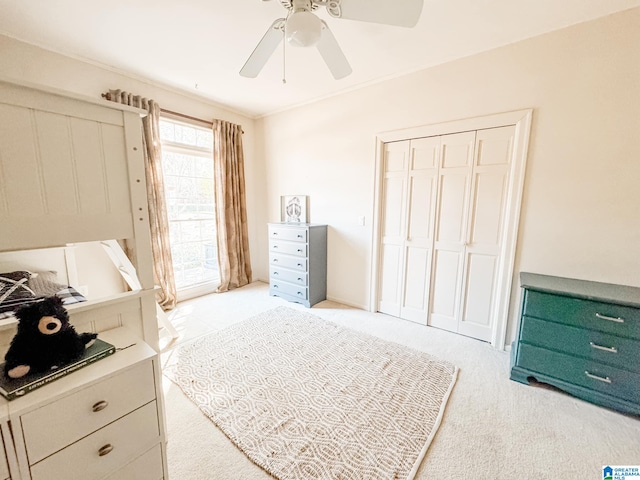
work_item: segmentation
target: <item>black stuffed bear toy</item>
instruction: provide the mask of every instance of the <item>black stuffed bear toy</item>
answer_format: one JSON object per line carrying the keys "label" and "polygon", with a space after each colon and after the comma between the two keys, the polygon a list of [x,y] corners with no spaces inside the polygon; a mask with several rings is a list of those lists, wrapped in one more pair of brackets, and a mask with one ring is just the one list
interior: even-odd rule
{"label": "black stuffed bear toy", "polygon": [[86,333],[78,334],[69,322],[68,314],[63,305],[63,300],[56,296],[52,296],[20,308],[14,313],[19,320],[16,334],[12,340],[8,351],[5,357],[6,362],[4,370],[6,375],[11,378],[18,378],[30,373],[44,372],[60,367],[81,357],[86,348],[95,341],[97,334],[93,333]]}

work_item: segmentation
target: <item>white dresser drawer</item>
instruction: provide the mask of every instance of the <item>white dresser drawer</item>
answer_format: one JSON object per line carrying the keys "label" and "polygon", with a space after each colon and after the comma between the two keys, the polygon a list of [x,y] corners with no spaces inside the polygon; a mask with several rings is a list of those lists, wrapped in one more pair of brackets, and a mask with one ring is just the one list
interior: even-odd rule
{"label": "white dresser drawer", "polygon": [[[99,430],[36,464],[31,466],[31,472],[32,480],[96,480],[104,478],[105,473],[113,470],[133,459],[140,454],[141,450],[149,447],[154,440],[158,440],[160,435],[157,412],[156,402],[153,401],[115,422]],[[109,452],[101,456],[100,452],[109,451],[109,447],[113,447]]]}
{"label": "white dresser drawer", "polygon": [[305,272],[289,270],[284,268],[275,267],[271,266],[270,269],[270,278],[274,281],[284,281],[304,286],[308,285],[308,274]]}
{"label": "white dresser drawer", "polygon": [[287,227],[275,226],[270,226],[269,231],[269,237],[272,239],[277,239],[293,241],[302,242],[307,242],[307,230],[304,228]]}
{"label": "white dresser drawer", "polygon": [[285,282],[275,281],[271,280],[271,290],[283,294],[289,295],[298,299],[302,300],[306,300],[308,297],[308,290],[306,287],[289,284]]}
{"label": "white dresser drawer", "polygon": [[163,463],[160,443],[151,449],[132,461],[124,467],[103,480],[161,480],[163,477],[162,467]]}
{"label": "white dresser drawer", "polygon": [[307,259],[303,258],[295,257],[282,254],[277,254],[272,252],[270,255],[270,264],[276,266],[294,269],[300,271],[307,271]]}
{"label": "white dresser drawer", "polygon": [[30,465],[35,463],[74,442],[155,399],[155,388],[152,361],[146,361],[105,380],[57,400],[21,416],[22,429]]}
{"label": "white dresser drawer", "polygon": [[297,256],[303,257],[307,257],[307,245],[303,243],[299,243],[287,242],[276,240],[271,240],[269,243],[269,247],[270,251],[277,253],[284,253]]}

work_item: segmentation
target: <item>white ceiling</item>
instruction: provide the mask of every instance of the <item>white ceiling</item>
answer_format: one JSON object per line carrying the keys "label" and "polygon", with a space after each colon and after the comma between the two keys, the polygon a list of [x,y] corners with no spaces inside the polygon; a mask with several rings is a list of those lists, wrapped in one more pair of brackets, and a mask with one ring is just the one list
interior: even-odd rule
{"label": "white ceiling", "polygon": [[286,12],[277,0],[0,0],[0,33],[42,47],[197,94],[253,117],[261,116],[386,79],[474,54],[554,30],[640,5],[640,0],[425,0],[422,15],[416,27],[411,29],[331,18],[323,7],[315,12],[328,23],[353,69],[353,74],[341,80],[334,80],[316,49],[286,48],[286,85],[283,81],[283,47],[279,47],[256,79],[241,78],[238,72],[273,20],[285,16]]}

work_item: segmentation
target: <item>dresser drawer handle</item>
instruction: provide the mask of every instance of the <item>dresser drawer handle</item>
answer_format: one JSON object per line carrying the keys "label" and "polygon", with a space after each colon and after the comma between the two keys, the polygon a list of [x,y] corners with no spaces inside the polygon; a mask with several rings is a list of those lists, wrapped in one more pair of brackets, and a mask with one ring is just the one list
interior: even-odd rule
{"label": "dresser drawer handle", "polygon": [[105,456],[110,453],[114,450],[114,447],[110,444],[106,444],[98,450],[98,455],[101,457]]}
{"label": "dresser drawer handle", "polygon": [[298,250],[296,251],[301,253],[302,251],[302,249],[296,249]]}
{"label": "dresser drawer handle", "polygon": [[300,263],[297,264],[298,267],[302,267],[303,265]]}
{"label": "dresser drawer handle", "polygon": [[96,413],[101,411],[105,409],[109,404],[107,401],[99,401],[92,406],[92,411]]}
{"label": "dresser drawer handle", "polygon": [[275,284],[274,283],[273,288],[279,288],[279,285]]}
{"label": "dresser drawer handle", "polygon": [[607,347],[598,345],[593,342],[590,342],[590,346],[595,349],[596,349],[609,352],[612,353],[618,353],[618,351],[616,347]]}
{"label": "dresser drawer handle", "polygon": [[279,272],[275,271],[274,270],[273,275],[279,275]]}
{"label": "dresser drawer handle", "polygon": [[278,245],[274,245],[273,248],[274,249],[278,249]]}
{"label": "dresser drawer handle", "polygon": [[302,234],[298,234],[297,237],[298,238],[303,238],[303,235]]}
{"label": "dresser drawer handle", "polygon": [[297,295],[302,296],[303,294],[303,293],[299,291],[298,290]]}
{"label": "dresser drawer handle", "polygon": [[277,236],[279,234],[277,232],[273,232],[272,234],[273,236]]}
{"label": "dresser drawer handle", "polygon": [[587,371],[585,371],[585,375],[590,378],[606,383],[611,384],[612,382],[610,378],[608,377],[602,377],[595,375],[592,374]]}
{"label": "dresser drawer handle", "polygon": [[600,319],[601,319],[618,323],[624,323],[624,319],[619,317],[616,317],[616,318],[603,315],[599,314],[601,313],[596,313],[595,316]]}

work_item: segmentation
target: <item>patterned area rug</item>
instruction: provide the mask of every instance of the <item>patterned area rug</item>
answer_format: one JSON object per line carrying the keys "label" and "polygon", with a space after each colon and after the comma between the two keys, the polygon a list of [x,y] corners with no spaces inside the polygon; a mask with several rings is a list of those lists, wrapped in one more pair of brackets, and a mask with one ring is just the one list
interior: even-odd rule
{"label": "patterned area rug", "polygon": [[457,367],[427,354],[328,322],[314,315],[285,307],[279,307],[178,348],[176,361],[163,371],[252,461],[279,480],[308,479],[390,479],[409,480],[413,478],[439,425],[448,398],[456,379]]}

